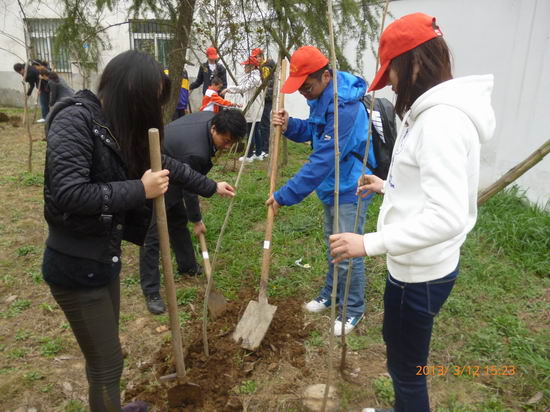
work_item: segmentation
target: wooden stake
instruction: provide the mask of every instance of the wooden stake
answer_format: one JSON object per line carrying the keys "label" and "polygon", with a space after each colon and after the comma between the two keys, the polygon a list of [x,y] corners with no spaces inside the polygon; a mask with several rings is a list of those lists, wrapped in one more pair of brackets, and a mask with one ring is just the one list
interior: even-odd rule
{"label": "wooden stake", "polygon": [[515,166],[490,186],[478,194],[478,206],[482,205],[488,200],[517,179],[533,167],[538,163],[543,160],[546,155],[550,152],[550,138],[524,160]]}
{"label": "wooden stake", "polygon": [[[217,260],[218,255],[221,248],[221,242],[227,226],[233,208],[235,197],[232,197],[230,201],[223,224],[222,225],[217,241],[213,259],[212,260],[212,273],[215,273],[216,266]],[[235,190],[238,188],[242,173],[246,162],[242,161],[234,186]],[[253,128],[249,135],[245,152],[245,157],[248,152],[250,147],[253,134]],[[281,58],[276,66],[280,68],[282,60]],[[269,157],[271,162],[272,156]],[[251,126],[254,127],[255,123]]]}
{"label": "wooden stake", "polygon": [[[172,348],[174,357],[176,364],[176,375],[178,379],[184,378],[186,373],[185,370],[181,330],[177,310],[176,290],[172,268],[168,229],[164,195],[162,195],[154,199],[154,204],[158,234],[160,245],[166,292],[168,300],[169,317],[172,339]],[[162,169],[159,131],[155,127],[149,130],[149,145],[151,169],[154,173]]]}

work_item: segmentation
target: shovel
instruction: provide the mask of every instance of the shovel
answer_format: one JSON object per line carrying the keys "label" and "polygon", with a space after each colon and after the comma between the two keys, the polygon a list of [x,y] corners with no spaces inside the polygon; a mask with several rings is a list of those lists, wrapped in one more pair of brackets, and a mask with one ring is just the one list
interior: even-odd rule
{"label": "shovel", "polygon": [[[166,292],[168,300],[168,308],[172,341],[172,348],[176,366],[176,374],[160,378],[164,380],[175,378],[182,379],[185,377],[185,369],[182,342],[182,338],[177,309],[177,304],[174,277],[172,267],[166,212],[164,195],[161,195],[154,199],[154,203],[156,219],[162,259],[162,264],[164,275]],[[158,129],[149,129],[149,144],[151,169],[154,173],[162,169],[159,133]]]}
{"label": "shovel", "polygon": [[212,270],[210,262],[205,238],[203,233],[199,233],[199,238],[201,250],[204,262],[204,266],[207,279],[207,284],[206,288],[207,290],[206,297],[209,311],[213,319],[217,318],[221,314],[225,311],[227,304],[226,300],[223,294],[217,291],[212,274]]}
{"label": "shovel", "polygon": [[[267,290],[271,252],[271,247],[272,233],[274,218],[274,210],[272,206],[268,208],[267,220],[263,250],[261,276],[258,301],[250,301],[241,319],[237,325],[233,338],[236,343],[241,342],[241,346],[246,349],[251,350],[257,349],[264,337],[270,325],[277,307],[268,303],[267,294]],[[275,189],[277,173],[279,148],[279,143],[281,135],[281,126],[275,128],[275,135],[273,141],[270,183],[270,195],[272,195]],[[279,83],[281,86],[286,76],[286,60],[282,60]],[[284,94],[279,91],[278,106],[278,111],[284,109]]]}
{"label": "shovel", "polygon": [[208,321],[207,316],[208,310],[213,318],[214,319],[223,313],[226,309],[227,304],[224,296],[216,290],[212,273],[212,268],[209,259],[205,238],[203,233],[199,233],[199,238],[207,281],[203,311],[202,333],[203,335],[203,347],[205,356],[209,357],[209,351],[207,329],[207,325]]}

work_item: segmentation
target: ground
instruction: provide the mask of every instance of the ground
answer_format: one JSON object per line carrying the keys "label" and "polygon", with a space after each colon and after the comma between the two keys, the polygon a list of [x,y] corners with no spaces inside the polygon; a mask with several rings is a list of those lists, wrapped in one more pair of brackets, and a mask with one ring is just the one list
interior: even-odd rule
{"label": "ground", "polygon": [[[259,350],[251,353],[232,343],[231,334],[249,300],[257,298],[268,182],[265,162],[247,165],[215,270],[217,286],[227,297],[230,307],[223,316],[209,323],[209,359],[203,353],[201,329],[204,278],[177,278],[178,300],[189,381],[200,389],[186,392],[160,382],[158,377],[173,371],[167,315],[154,316],[147,313],[139,284],[137,248],[129,243],[124,245],[122,281],[121,338],[127,356],[121,386],[125,399],[141,398],[153,404],[152,411],[182,410],[195,411],[303,411],[301,396],[306,386],[326,381],[329,316],[304,314],[300,305],[316,295],[323,281],[325,264],[321,207],[314,194],[299,205],[281,210],[275,221],[269,299],[279,309]],[[547,411],[550,407],[549,378],[550,374],[549,333],[550,215],[525,203],[517,189],[497,197],[480,209],[479,222],[463,248],[460,277],[452,294],[436,321],[428,372],[432,406],[435,411]],[[42,216],[42,188],[45,145],[42,126],[32,125],[34,143],[33,172],[27,172],[28,137],[18,121],[0,122],[0,193],[2,201],[0,224],[0,412],[33,407],[40,411],[85,411],[87,392],[83,359],[65,319],[41,277],[40,266],[47,228]],[[344,380],[337,370],[334,374],[341,411],[360,411],[363,406],[390,406],[394,394],[385,367],[384,345],[381,337],[382,303],[385,269],[383,258],[367,259],[367,317],[347,339],[348,359]],[[203,201],[208,244],[212,256],[229,201],[220,199]],[[306,158],[310,147],[289,143],[290,161],[282,170],[280,181],[288,179]],[[218,180],[235,181],[233,162],[220,159],[211,174]],[[379,199],[370,207],[367,228],[374,231]],[[180,403],[183,397],[188,406],[170,409],[169,402]],[[339,366],[340,343],[334,351],[334,365]],[[9,116],[20,116],[19,110],[1,109]],[[312,266],[308,269],[294,264],[299,259]]]}

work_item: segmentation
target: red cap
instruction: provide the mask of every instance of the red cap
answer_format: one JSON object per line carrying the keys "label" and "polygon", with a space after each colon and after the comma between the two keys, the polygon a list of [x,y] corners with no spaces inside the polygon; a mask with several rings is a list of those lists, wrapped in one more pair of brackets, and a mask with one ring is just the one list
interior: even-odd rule
{"label": "red cap", "polygon": [[263,50],[260,48],[256,48],[252,50],[251,55],[251,56],[256,57],[259,55],[263,55]]}
{"label": "red cap", "polygon": [[210,47],[206,49],[206,54],[209,59],[218,59],[219,57],[219,56],[215,47]]}
{"label": "red cap", "polygon": [[240,63],[243,65],[253,65],[257,67],[259,67],[260,64],[257,58],[253,56],[249,56],[248,59]]}
{"label": "red cap", "polygon": [[380,43],[378,52],[380,60],[381,66],[370,86],[368,91],[378,90],[384,87],[388,84],[388,70],[392,59],[436,37],[442,36],[442,33],[436,23],[436,18],[422,13],[414,13],[405,16],[391,23],[384,31],[380,39]]}
{"label": "red cap", "polygon": [[312,46],[302,46],[295,51],[292,55],[290,61],[289,77],[284,84],[281,90],[282,93],[288,94],[293,93],[300,88],[308,76],[326,66],[329,62],[328,58],[322,54],[320,50]]}

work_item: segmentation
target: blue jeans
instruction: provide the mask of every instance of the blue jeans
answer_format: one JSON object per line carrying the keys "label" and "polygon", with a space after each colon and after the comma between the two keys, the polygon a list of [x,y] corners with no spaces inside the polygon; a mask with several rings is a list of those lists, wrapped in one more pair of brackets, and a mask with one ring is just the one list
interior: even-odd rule
{"label": "blue jeans", "polygon": [[396,280],[388,273],[384,295],[384,308],[383,335],[386,345],[388,370],[393,382],[395,397],[395,412],[429,412],[429,401],[426,376],[422,374],[417,375],[419,368],[427,365],[431,335],[435,317],[451,292],[459,272],[459,266],[447,276],[433,281],[417,283],[406,283]]}
{"label": "blue jeans", "polygon": [[261,154],[262,148],[262,138],[260,128],[260,122],[256,122],[256,124],[252,123],[247,123],[247,136],[249,135],[252,127],[254,124],[254,130],[250,147],[246,157],[250,157],[255,154],[258,156]]}
{"label": "blue jeans", "polygon": [[50,96],[48,92],[41,91],[39,95],[39,101],[41,109],[42,118],[45,120],[49,112],[49,100]]}
{"label": "blue jeans", "polygon": [[[362,316],[365,310],[364,294],[366,281],[365,279],[364,258],[353,258],[353,265],[351,273],[351,280],[348,299],[347,317],[357,317]],[[333,234],[333,225],[334,207],[323,204],[325,215],[324,228],[325,239],[327,246],[327,254],[328,270],[326,275],[325,284],[319,296],[326,299],[330,300],[332,291],[334,266],[331,262],[332,258],[330,254],[329,243],[329,236]],[[339,205],[339,226],[340,232],[353,232],[354,227],[357,204],[350,203]],[[349,260],[345,260],[338,264],[338,274],[337,301],[340,315],[342,311]],[[362,207],[357,234],[363,234],[363,232],[367,209],[371,199],[364,199],[362,203]]]}

